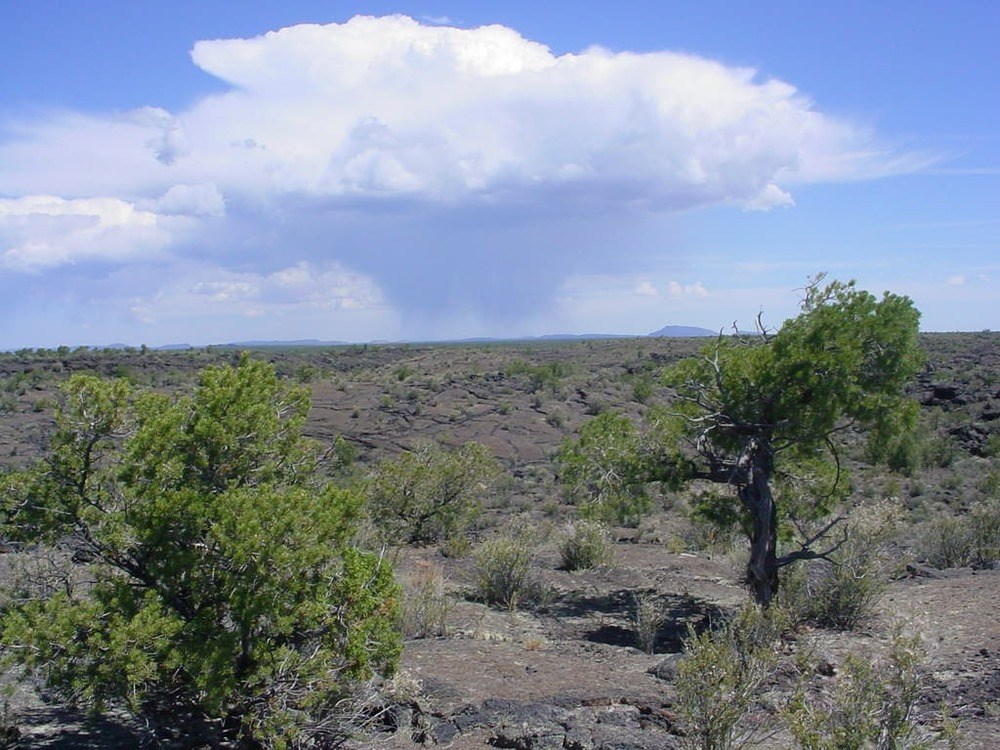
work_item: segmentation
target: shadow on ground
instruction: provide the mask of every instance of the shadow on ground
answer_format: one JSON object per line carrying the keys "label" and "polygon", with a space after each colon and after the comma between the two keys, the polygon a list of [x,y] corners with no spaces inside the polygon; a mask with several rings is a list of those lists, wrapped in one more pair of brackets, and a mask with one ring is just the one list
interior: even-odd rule
{"label": "shadow on ground", "polygon": [[[584,629],[579,638],[592,642],[621,647],[636,646],[636,635],[631,624],[636,605],[636,598],[645,594],[631,590],[618,590],[599,594],[569,593],[544,607],[544,615],[556,618],[600,618],[610,620],[594,627]],[[662,614],[662,621],[657,630],[654,643],[654,653],[671,653],[680,651],[690,628],[701,632],[722,621],[726,613],[719,606],[689,595],[662,595],[648,592],[644,595],[654,597]]]}

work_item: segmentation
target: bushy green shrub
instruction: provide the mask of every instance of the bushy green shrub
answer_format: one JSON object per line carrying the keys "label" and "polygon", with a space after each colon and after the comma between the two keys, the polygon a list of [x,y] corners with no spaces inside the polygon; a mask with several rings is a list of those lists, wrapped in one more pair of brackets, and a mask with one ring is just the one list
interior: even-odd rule
{"label": "bushy green shrub", "polygon": [[351,730],[341,717],[356,687],[377,673],[391,674],[402,649],[398,632],[398,588],[384,559],[357,548],[352,541],[363,498],[319,480],[316,447],[300,435],[309,404],[304,390],[283,387],[271,366],[243,358],[237,366],[206,369],[192,398],[137,391],[126,382],[74,375],[66,384],[48,459],[9,487],[5,533],[38,545],[67,543],[90,561],[89,585],[50,588],[10,606],[3,623],[3,643],[58,696],[95,708],[122,706],[156,730],[184,726],[191,742],[265,748],[298,747]]}
{"label": "bushy green shrub", "polygon": [[366,485],[369,513],[378,532],[388,544],[407,543],[422,544],[441,541],[463,533],[481,513],[483,498],[499,474],[499,465],[487,448],[477,443],[470,443],[458,450],[450,451],[435,445],[426,445],[380,464]]}
{"label": "bushy green shrub", "polygon": [[590,420],[581,428],[579,439],[566,441],[558,453],[556,461],[559,478],[569,494],[581,504],[580,514],[585,518],[635,527],[652,506],[647,487],[649,479],[643,438],[627,416],[610,412],[606,412]]}
{"label": "bushy green shrub", "polygon": [[590,520],[581,520],[569,524],[559,540],[559,550],[562,566],[565,570],[573,571],[610,565],[613,561],[614,553],[610,536],[604,525]]}
{"label": "bushy green shrub", "polygon": [[[892,639],[888,656],[875,660],[852,654],[845,659],[841,676],[832,695],[811,695],[801,688],[789,703],[783,714],[798,747],[805,750],[914,750],[931,748],[934,737],[922,728],[915,711],[924,686],[919,666],[923,655],[918,637],[906,636],[897,630]],[[954,727],[946,727],[947,733],[954,733]]]}
{"label": "bushy green shrub", "polygon": [[691,750],[725,750],[742,747],[773,722],[773,716],[767,715],[763,719],[755,708],[764,698],[764,687],[774,671],[777,660],[776,644],[785,625],[780,610],[773,608],[763,611],[751,604],[746,604],[734,618],[715,631],[690,632],[685,642],[684,657],[678,664],[675,685],[677,692],[677,709],[684,733],[681,744]]}

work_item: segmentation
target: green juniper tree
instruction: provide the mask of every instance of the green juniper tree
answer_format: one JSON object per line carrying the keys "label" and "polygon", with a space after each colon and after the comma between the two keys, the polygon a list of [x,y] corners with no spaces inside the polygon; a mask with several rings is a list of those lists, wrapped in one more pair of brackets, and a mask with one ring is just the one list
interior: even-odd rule
{"label": "green juniper tree", "polygon": [[630,451],[599,451],[600,435],[589,434],[563,448],[563,462],[578,467],[568,476],[578,479],[584,459],[594,462],[585,476],[600,478],[596,487],[627,488],[632,495],[642,483],[661,482],[676,487],[697,479],[731,488],[732,494],[705,493],[706,507],[698,509],[709,518],[741,521],[751,544],[746,576],[756,601],[766,607],[778,591],[778,569],[799,560],[823,557],[831,551],[815,548],[837,520],[800,542],[800,549],[778,556],[778,536],[782,515],[820,519],[830,511],[841,490],[837,435],[851,429],[868,429],[876,441],[914,426],[917,405],[903,396],[902,389],[923,361],[917,340],[919,313],[907,297],[885,293],[881,299],[857,288],[853,282],[821,284],[821,276],[806,288],[800,314],[773,333],[759,326],[758,336],[721,336],[698,357],[686,360],[667,371],[665,381],[677,394],[670,409],[659,413],[644,439],[621,440],[622,426],[614,424],[615,445],[632,444]]}
{"label": "green juniper tree", "polygon": [[207,368],[191,398],[137,391],[124,381],[74,375],[65,385],[49,456],[34,468],[7,481],[5,533],[38,545],[65,544],[89,564],[88,581],[54,590],[13,592],[2,629],[7,650],[41,677],[59,695],[97,710],[107,705],[123,706],[155,727],[163,718],[210,743],[250,748],[318,746],[349,731],[344,714],[356,685],[394,668],[402,646],[396,629],[398,592],[389,566],[378,556],[356,548],[352,540],[363,503],[359,494],[324,482],[317,471],[318,450],[300,434],[310,402],[304,389],[284,387],[270,366],[243,357],[237,366]]}
{"label": "green juniper tree", "polygon": [[482,511],[481,499],[491,487],[499,474],[499,465],[490,451],[479,443],[471,442],[459,449],[447,450],[432,444],[427,444],[380,463],[366,483],[365,490],[370,516],[378,520],[380,536],[394,543],[424,544],[446,540],[461,535]]}

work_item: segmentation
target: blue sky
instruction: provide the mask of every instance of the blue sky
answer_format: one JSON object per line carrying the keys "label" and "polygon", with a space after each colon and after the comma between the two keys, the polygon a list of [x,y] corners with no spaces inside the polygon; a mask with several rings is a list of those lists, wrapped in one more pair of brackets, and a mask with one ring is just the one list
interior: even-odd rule
{"label": "blue sky", "polygon": [[762,317],[774,327],[796,310],[797,290],[816,272],[912,296],[929,331],[1000,328],[1000,53],[995,42],[1000,6],[991,2],[726,3],[448,2],[142,2],[7,0],[0,7],[0,326],[0,347],[318,338],[353,341],[608,332],[642,334],[671,323],[720,328]]}

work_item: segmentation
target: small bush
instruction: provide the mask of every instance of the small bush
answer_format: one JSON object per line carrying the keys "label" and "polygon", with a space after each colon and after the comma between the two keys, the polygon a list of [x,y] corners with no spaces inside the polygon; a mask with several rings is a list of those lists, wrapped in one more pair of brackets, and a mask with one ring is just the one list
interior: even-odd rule
{"label": "small bush", "polygon": [[782,602],[797,618],[835,629],[851,630],[872,617],[876,612],[878,603],[888,585],[892,547],[897,531],[900,508],[896,500],[886,500],[854,511],[847,525],[847,537],[827,561],[817,561],[803,571],[785,576]]}
{"label": "small bush", "polygon": [[684,531],[684,540],[688,548],[713,552],[722,552],[732,550],[735,545],[742,545],[749,534],[747,526],[748,519],[742,507],[732,502],[731,495],[714,488],[697,490],[690,498],[690,510],[686,513],[691,525]]}
{"label": "small bush", "polygon": [[398,381],[404,381],[412,376],[416,372],[413,368],[407,365],[400,365],[393,369],[392,376]]}
{"label": "small bush", "polygon": [[445,580],[441,566],[431,563],[419,564],[414,572],[403,581],[403,593],[401,615],[401,630],[404,637],[409,639],[446,636],[448,616],[451,610],[451,602],[445,591]]}
{"label": "small bush", "polygon": [[994,434],[987,439],[984,452],[987,457],[997,458],[1000,457],[1000,434]]}
{"label": "small bush", "polygon": [[914,435],[907,435],[889,442],[886,452],[885,461],[891,470],[905,476],[912,477],[918,473],[923,460],[923,448],[919,440]]}
{"label": "small bush", "polygon": [[652,508],[652,502],[646,490],[646,469],[640,456],[642,437],[627,416],[607,412],[583,424],[579,439],[566,441],[557,455],[556,462],[559,479],[569,495],[581,503],[581,513],[585,518],[629,526],[637,526],[642,517]]}
{"label": "small bush", "polygon": [[806,618],[820,625],[842,630],[851,630],[872,617],[876,611],[876,607],[888,584],[883,561],[873,557],[866,557],[861,549],[840,555],[838,561],[829,567],[814,581],[807,586],[810,605],[806,610]]}
{"label": "small bush", "polygon": [[473,556],[477,580],[477,592],[479,597],[488,604],[497,605],[513,610],[520,605],[536,601],[540,598],[542,589],[534,567],[535,542],[533,534],[525,527],[517,527],[483,543]]}
{"label": "small bush", "polygon": [[785,624],[778,610],[762,611],[752,604],[746,604],[734,618],[719,629],[698,634],[691,630],[685,642],[685,656],[678,664],[676,681],[677,709],[684,731],[682,745],[691,750],[727,750],[744,746],[756,738],[773,723],[773,716],[755,709],[765,696],[764,686],[774,672],[777,659],[775,645]]}
{"label": "small bush", "polygon": [[977,506],[967,515],[959,517],[941,517],[930,522],[918,540],[917,555],[930,565],[939,568],[946,568],[970,566],[987,567],[1000,560],[1000,502],[994,501]]}
{"label": "small bush", "polygon": [[634,596],[631,617],[637,646],[647,654],[654,653],[658,633],[666,618],[665,608],[661,599],[654,594],[648,593],[641,593]]}
{"label": "small bush", "polygon": [[654,389],[652,379],[647,375],[643,375],[635,380],[633,384],[632,397],[634,401],[644,404],[652,397]]}
{"label": "small bush", "polygon": [[[832,695],[811,697],[801,687],[784,712],[784,717],[799,748],[803,750],[859,750],[866,747],[881,750],[899,750],[931,747],[933,737],[919,724],[916,709],[922,691],[923,683],[919,667],[923,654],[918,637],[907,637],[898,630],[893,636],[888,657],[875,661],[851,653],[844,661],[841,679]],[[946,734],[954,735],[954,727],[946,727]]]}
{"label": "small bush", "polygon": [[488,449],[477,443],[470,443],[459,450],[451,452],[431,444],[380,464],[366,486],[369,512],[386,542],[425,544],[461,535],[481,514],[481,499],[499,474],[499,465]]}
{"label": "small bush", "polygon": [[9,394],[0,395],[0,414],[11,413],[16,412],[18,404],[16,398]]}
{"label": "small bush", "polygon": [[559,543],[559,550],[563,569],[573,571],[611,565],[614,555],[611,540],[606,528],[601,524],[593,521],[584,520],[569,524]]}

